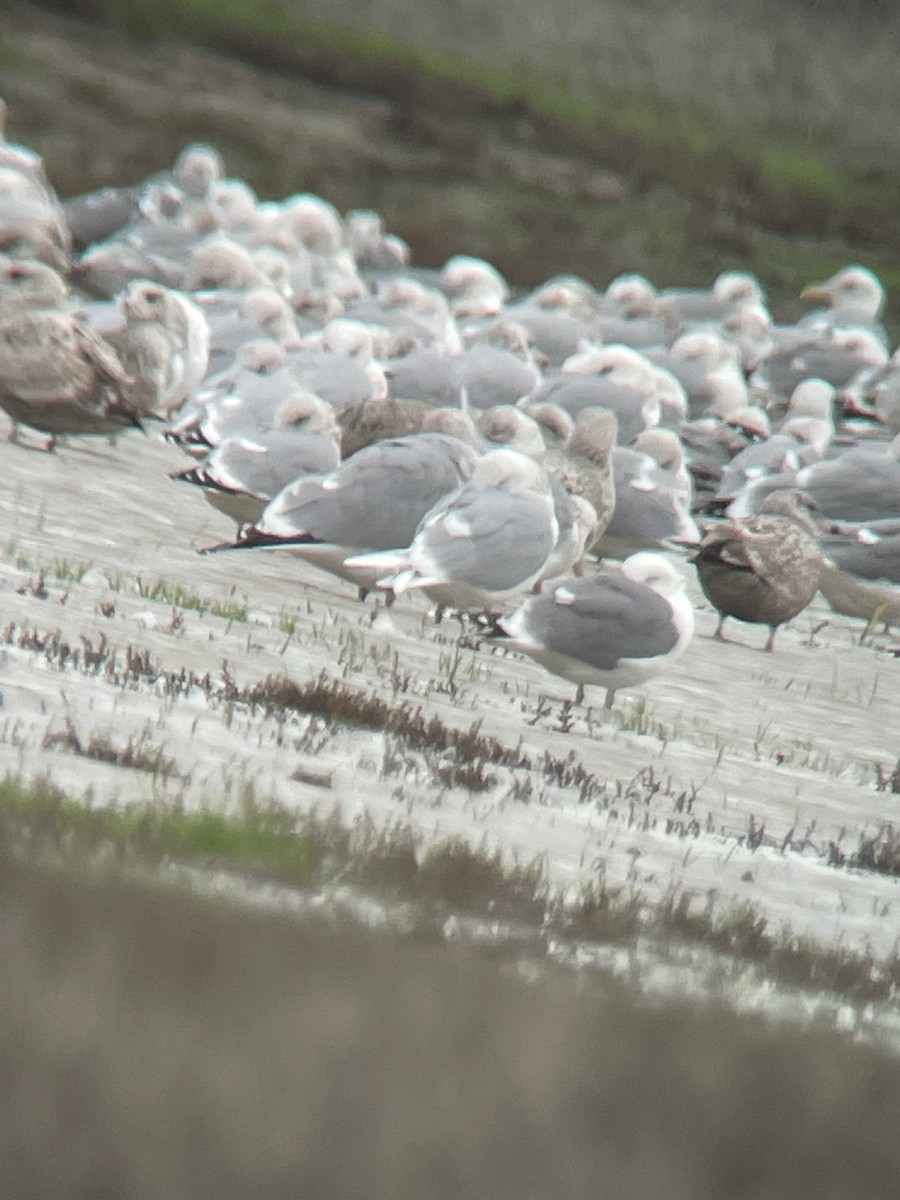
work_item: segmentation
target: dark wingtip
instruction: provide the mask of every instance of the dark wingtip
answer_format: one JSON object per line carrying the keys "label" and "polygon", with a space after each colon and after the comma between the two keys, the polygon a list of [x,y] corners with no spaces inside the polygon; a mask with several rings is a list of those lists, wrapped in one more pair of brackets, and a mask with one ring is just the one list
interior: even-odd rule
{"label": "dark wingtip", "polygon": [[218,543],[198,550],[198,554],[205,555],[230,550],[257,549],[271,547],[282,547],[294,544],[302,544],[313,539],[295,538],[287,538],[267,533],[251,527],[235,541]]}
{"label": "dark wingtip", "polygon": [[175,481],[200,485],[204,482],[198,467],[188,467],[169,472],[168,477]]}

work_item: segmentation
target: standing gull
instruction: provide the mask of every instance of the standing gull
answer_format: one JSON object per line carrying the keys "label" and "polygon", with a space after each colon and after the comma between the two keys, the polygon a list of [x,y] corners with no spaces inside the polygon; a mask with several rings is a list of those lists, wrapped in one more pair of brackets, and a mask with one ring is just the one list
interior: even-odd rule
{"label": "standing gull", "polygon": [[771,653],[777,628],[797,615],[811,602],[818,590],[822,560],[813,525],[798,506],[792,494],[781,492],[768,497],[759,515],[724,522],[706,532],[694,559],[703,592],[721,616],[714,637],[724,641],[722,631],[726,618],[730,616],[744,622],[768,625],[770,631],[765,650]]}
{"label": "standing gull", "polygon": [[58,434],[107,435],[138,424],[136,409],[126,400],[126,390],[132,382],[112,348],[94,330],[58,304],[59,277],[46,264],[6,261],[0,264],[0,405],[13,420],[49,435],[48,450],[52,450]]}
{"label": "standing gull", "polygon": [[499,628],[512,646],[536,659],[551,672],[577,684],[576,704],[583,702],[585,685],[592,684],[606,688],[605,708],[611,708],[616,690],[645,682],[685,650],[694,632],[694,613],[684,590],[684,575],[661,555],[641,552],[628,558],[619,569],[588,579],[567,578],[526,601],[515,613],[498,621]]}

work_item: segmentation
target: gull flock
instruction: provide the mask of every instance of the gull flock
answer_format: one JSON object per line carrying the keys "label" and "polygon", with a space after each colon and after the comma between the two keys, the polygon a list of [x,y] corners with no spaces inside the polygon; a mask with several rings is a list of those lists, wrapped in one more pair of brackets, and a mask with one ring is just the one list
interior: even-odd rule
{"label": "gull flock", "polygon": [[689,646],[695,619],[684,587],[691,563],[719,617],[768,626],[768,642],[822,590],[832,607],[872,622],[888,613],[900,575],[900,351],[892,356],[881,318],[885,292],[872,271],[854,264],[801,293],[817,305],[793,326],[773,321],[762,284],[742,271],[723,272],[708,289],[658,289],[640,275],[622,275],[601,289],[574,275],[560,276],[519,295],[489,262],[460,253],[435,270],[412,266],[408,247],[370,210],[342,214],[315,194],[262,202],[245,182],[226,176],[219,153],[205,145],[187,146],[173,166],[138,185],[59,200],[36,153],[6,141],[0,124],[0,404],[11,421],[7,454],[55,447],[69,438],[157,432],[184,450],[187,464],[170,475],[186,504],[208,502],[235,522],[234,538],[203,552],[273,551],[296,556],[389,605],[424,595],[439,618],[449,609],[578,687],[600,686],[610,707],[617,689],[641,684]]}

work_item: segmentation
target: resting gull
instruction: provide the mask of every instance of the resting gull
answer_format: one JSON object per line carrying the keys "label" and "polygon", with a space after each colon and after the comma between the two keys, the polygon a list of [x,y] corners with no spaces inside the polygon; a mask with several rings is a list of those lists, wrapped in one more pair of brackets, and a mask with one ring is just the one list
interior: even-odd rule
{"label": "resting gull", "polygon": [[888,444],[861,445],[850,448],[837,458],[815,462],[799,471],[796,478],[797,485],[825,517],[835,520],[866,522],[900,516],[900,434]]}
{"label": "resting gull", "polygon": [[883,345],[887,345],[887,334],[879,320],[885,301],[884,288],[873,272],[859,265],[851,265],[840,270],[825,282],[804,287],[801,298],[823,301],[828,307],[823,310],[814,310],[801,319],[799,326],[821,329],[854,327],[863,328],[874,334]]}
{"label": "resting gull", "polygon": [[[593,549],[609,524],[615,508],[615,484],[611,459],[615,444],[617,425],[615,416],[604,408],[586,408],[577,415],[571,435],[563,446],[546,450],[541,461],[548,472],[556,476],[568,492],[584,498],[593,508],[597,519],[587,549]],[[533,411],[553,411],[553,406],[540,406]]]}
{"label": "resting gull", "polygon": [[125,369],[134,381],[125,390],[127,401],[140,413],[166,420],[199,387],[206,373],[209,357],[209,328],[203,312],[187,297],[177,291],[152,282],[134,281],[119,297],[118,304],[124,320],[123,328],[107,335]]}
{"label": "resting gull", "polygon": [[615,494],[615,506],[603,534],[596,539],[593,548],[601,556],[621,559],[638,550],[663,549],[682,543],[696,543],[700,537],[700,532],[691,514],[692,488],[690,481],[679,472],[662,466],[654,455],[640,450],[617,446],[612,451],[611,460]]}
{"label": "resting gull", "polygon": [[283,489],[266,507],[256,526],[236,542],[209,548],[213,550],[267,548],[287,550],[315,566],[357,585],[364,595],[384,571],[380,561],[371,565],[344,563],[356,553],[391,550],[399,543],[411,543],[422,520],[447,493],[455,493],[472,474],[478,457],[471,448],[454,437],[438,433],[421,433],[376,443],[361,449],[331,474],[304,478]]}
{"label": "resting gull", "polygon": [[536,659],[551,672],[577,684],[576,704],[583,702],[585,685],[597,685],[606,688],[605,708],[611,709],[616,690],[645,682],[684,651],[693,636],[694,618],[682,572],[660,555],[642,551],[628,558],[618,569],[588,579],[566,578],[531,597],[513,614],[498,621],[499,629],[513,647]]}
{"label": "resting gull", "polygon": [[396,594],[411,589],[423,590],[441,609],[500,611],[539,580],[555,547],[559,532],[549,480],[544,470],[530,458],[514,450],[500,449],[488,452],[478,460],[470,479],[457,491],[438,503],[425,517],[409,547],[392,553],[359,556],[346,561],[349,568],[381,571],[379,586],[388,588]]}
{"label": "resting gull", "polygon": [[311,474],[327,474],[338,469],[340,462],[337,427],[314,431],[309,428],[309,419],[317,410],[319,399],[301,392],[282,403],[276,415],[274,428],[253,438],[236,436],[223,440],[201,464],[170,473],[172,479],[200,487],[210,505],[234,519],[240,530],[259,521],[268,501],[294,481]]}

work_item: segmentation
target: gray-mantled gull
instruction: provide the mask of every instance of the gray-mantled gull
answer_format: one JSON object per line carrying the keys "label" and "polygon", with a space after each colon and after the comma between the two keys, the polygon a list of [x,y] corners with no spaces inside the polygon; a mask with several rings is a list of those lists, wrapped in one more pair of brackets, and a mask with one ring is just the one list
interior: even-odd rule
{"label": "gray-mantled gull", "polygon": [[326,433],[318,433],[290,424],[290,414],[284,414],[275,429],[255,440],[239,437],[228,438],[216,447],[205,461],[193,467],[170,473],[172,479],[198,486],[210,504],[236,522],[240,530],[259,521],[267,503],[292,482],[309,475],[326,475],[338,469],[340,454],[336,438]]}
{"label": "gray-mantled gull", "polygon": [[393,549],[398,541],[411,543],[422,520],[446,494],[455,493],[474,471],[477,455],[470,447],[449,435],[423,433],[371,444],[343,462],[337,470],[328,475],[301,479],[285,488],[268,504],[256,526],[237,542],[214,549],[269,548],[287,550],[316,566],[357,585],[365,593],[384,571],[379,563],[351,565],[344,561],[356,554]]}
{"label": "gray-mantled gull", "polygon": [[796,484],[825,517],[835,520],[867,522],[900,515],[900,434],[889,443],[860,445],[848,449],[837,458],[819,461],[803,468],[797,475]]}
{"label": "gray-mantled gull", "polygon": [[755,516],[723,522],[707,531],[693,560],[703,592],[721,616],[714,637],[720,641],[725,620],[730,616],[747,623],[766,624],[770,630],[765,649],[772,652],[777,628],[797,615],[811,602],[818,590],[822,560],[815,529],[790,492],[782,492],[769,497],[766,504],[769,511]]}
{"label": "gray-mantled gull", "polygon": [[650,358],[677,378],[686,391],[691,420],[711,415],[726,419],[734,412],[749,403],[747,385],[739,363],[737,349],[722,336],[711,331],[701,330],[682,334],[666,352],[649,352]]}
{"label": "gray-mantled gull", "polygon": [[859,265],[851,265],[840,270],[824,282],[803,287],[801,298],[820,300],[829,307],[806,314],[798,324],[802,327],[809,326],[819,329],[827,329],[857,327],[866,329],[879,339],[882,345],[887,345],[887,334],[879,320],[885,301],[884,288],[873,272]]}
{"label": "gray-mantled gull", "polygon": [[873,417],[888,428],[892,434],[900,433],[900,351],[895,351],[888,362],[869,372],[860,372],[854,381],[841,394],[842,403],[851,414]]}
{"label": "gray-mantled gull", "polygon": [[271,281],[257,264],[249,250],[222,231],[209,236],[197,244],[191,253],[184,271],[182,286],[189,291],[196,291],[226,289],[241,290],[259,286],[271,285]]}
{"label": "gray-mantled gull", "polygon": [[70,197],[63,201],[63,207],[74,245],[80,249],[111,237],[138,217],[139,188],[132,186],[108,186],[94,191]]}
{"label": "gray-mantled gull", "polygon": [[822,458],[834,434],[832,411],[835,389],[823,380],[809,379],[800,383],[791,395],[787,412],[776,433],[763,441],[755,441],[733,456],[722,472],[715,500],[730,502],[729,516],[748,516],[757,512],[766,495],[775,490],[790,486],[797,471]]}
{"label": "gray-mantled gull", "polygon": [[710,328],[717,332],[725,321],[741,309],[764,305],[765,295],[759,281],[753,276],[741,271],[727,271],[719,274],[710,289],[696,288],[686,289],[666,288],[659,294],[658,303],[659,311],[668,315],[687,330]]}
{"label": "gray-mantled gull", "polygon": [[[732,516],[746,516],[756,512],[764,497],[775,488],[783,488],[792,482],[801,466],[800,445],[797,440],[785,434],[776,434],[765,440],[751,443],[733,457],[723,470],[715,498],[717,503],[735,505],[728,513]],[[749,488],[753,496],[746,496]]]}
{"label": "gray-mantled gull", "polygon": [[601,556],[623,559],[635,551],[668,548],[681,543],[697,543],[700,538],[700,532],[691,514],[691,492],[678,475],[662,467],[652,456],[633,449],[618,446],[613,448],[611,459],[615,493],[615,505],[612,515],[601,536],[597,538],[593,546],[594,551]]}
{"label": "gray-mantled gull", "polygon": [[[131,381],[112,348],[95,331],[67,310],[33,301],[13,311],[10,298],[18,292],[27,298],[30,284],[36,286],[32,296],[40,295],[40,286],[47,270],[43,263],[18,263],[7,260],[0,262],[0,292],[4,297],[0,321],[0,405],[16,423],[24,424],[51,436],[47,449],[52,449],[58,434],[105,435],[133,426],[139,427],[138,414],[125,397],[125,390]],[[52,276],[46,276],[46,282],[52,284]]]}
{"label": "gray-mantled gull", "polygon": [[500,611],[538,582],[557,541],[558,528],[548,476],[537,463],[516,451],[503,449],[488,452],[477,461],[469,481],[439,503],[426,515],[408,548],[390,553],[359,556],[348,560],[346,567],[379,571],[378,584],[398,594],[411,589],[422,590],[442,609]]}
{"label": "gray-mantled gull", "polygon": [[820,545],[823,555],[842,571],[870,580],[886,580],[900,585],[900,519],[895,519],[850,525],[835,524],[830,530],[820,536]]}
{"label": "gray-mantled gull", "polygon": [[470,345],[453,360],[455,376],[465,403],[469,408],[484,409],[506,404],[514,404],[540,386],[542,377],[527,348],[518,352],[485,342],[477,342]]}
{"label": "gray-mantled gull", "polygon": [[[617,421],[618,440],[623,444],[629,443],[645,428],[658,423],[660,415],[659,402],[654,390],[652,369],[648,363],[644,369],[623,362],[617,366],[611,362],[608,371],[597,372],[564,371],[553,377],[548,377],[542,385],[521,402],[526,411],[534,405],[548,403],[558,405],[575,419],[582,410],[600,408],[609,411]],[[636,354],[624,347],[608,348],[610,359],[626,353]]]}
{"label": "gray-mantled gull", "polygon": [[[545,357],[547,369],[559,370],[566,358],[578,351],[584,342],[590,339],[594,331],[591,324],[565,310],[545,307],[533,302],[522,301],[505,308],[500,319],[503,323],[513,322],[526,330],[533,350]],[[489,332],[490,325],[483,327],[482,332]]]}
{"label": "gray-mantled gull", "polygon": [[467,255],[456,255],[447,260],[440,273],[439,286],[451,300],[451,308],[457,319],[466,318],[494,316],[500,312],[509,295],[509,287],[500,273],[486,260]]}
{"label": "gray-mantled gull", "polygon": [[384,369],[390,396],[398,399],[423,401],[435,405],[461,406],[462,400],[462,387],[456,372],[455,357],[436,347],[416,346],[407,355],[384,362]]}
{"label": "gray-mantled gull", "polygon": [[522,303],[535,305],[547,311],[565,311],[590,323],[603,309],[603,300],[596,288],[584,279],[570,273],[555,276],[539,285],[530,293],[523,298]]}
{"label": "gray-mantled gull", "polygon": [[[430,347],[447,354],[458,354],[462,348],[462,340],[445,295],[441,291],[405,274],[382,281],[378,286],[374,297],[369,296],[349,301],[346,308],[347,315],[373,326],[391,331],[399,338],[405,339],[409,349],[416,347]],[[402,348],[394,354],[403,353]]]}
{"label": "gray-mantled gull", "polygon": [[485,440],[487,450],[503,446],[520,451],[534,458],[541,458],[545,451],[545,442],[538,422],[525,411],[512,405],[506,404],[495,406],[476,413],[475,424],[478,431]]}
{"label": "gray-mantled gull", "polygon": [[656,461],[658,465],[668,471],[676,482],[680,484],[685,502],[691,507],[693,500],[693,480],[685,464],[684,448],[678,435],[670,429],[653,428],[643,431],[635,440],[633,449],[648,455]]}
{"label": "gray-mantled gull", "polygon": [[231,290],[194,293],[193,300],[205,315],[210,331],[209,374],[216,373],[231,365],[244,342],[261,337],[270,339],[285,347],[293,347],[300,343],[300,335],[293,311],[284,296],[267,284],[246,290]]}
{"label": "gray-mantled gull", "polygon": [[410,248],[404,240],[385,231],[382,218],[376,211],[358,209],[347,213],[344,224],[347,243],[357,265],[361,270],[370,272],[377,271],[401,270],[409,264]]}
{"label": "gray-mantled gull", "polygon": [[337,420],[331,406],[318,396],[287,379],[279,381],[280,387],[250,408],[241,408],[239,396],[232,398],[237,402],[234,408],[227,408],[227,400],[201,424],[195,436],[202,446],[213,447],[230,437],[243,437],[254,442],[286,427],[331,437],[337,442],[339,435]]}
{"label": "gray-mantled gull", "polygon": [[586,684],[606,688],[605,709],[611,709],[616,690],[643,683],[684,652],[694,633],[694,617],[682,572],[658,553],[642,552],[629,557],[620,568],[589,579],[570,578],[555,582],[540,594],[530,597],[514,614],[497,622],[512,646],[537,660],[549,671],[577,684],[576,703],[582,703]]}
{"label": "gray-mantled gull", "polygon": [[864,328],[802,328],[798,326],[790,340],[781,342],[759,365],[751,376],[751,385],[787,398],[800,382],[813,377],[822,379],[840,389],[853,383],[860,372],[880,367],[888,361],[887,351],[875,335]]}
{"label": "gray-mantled gull", "polygon": [[804,447],[800,457],[804,465],[824,455],[835,433],[833,413],[836,392],[832,385],[821,379],[812,378],[803,381],[795,388],[788,402],[788,409],[778,431],[795,439]]}
{"label": "gray-mantled gull", "polygon": [[544,403],[527,403],[520,406],[537,424],[545,445],[545,450],[555,451],[564,449],[571,439],[575,428],[575,421],[563,408],[550,402]]}
{"label": "gray-mantled gull", "polygon": [[628,317],[649,317],[659,315],[659,293],[652,283],[644,276],[636,273],[624,273],[611,280],[602,297],[601,312]]}

